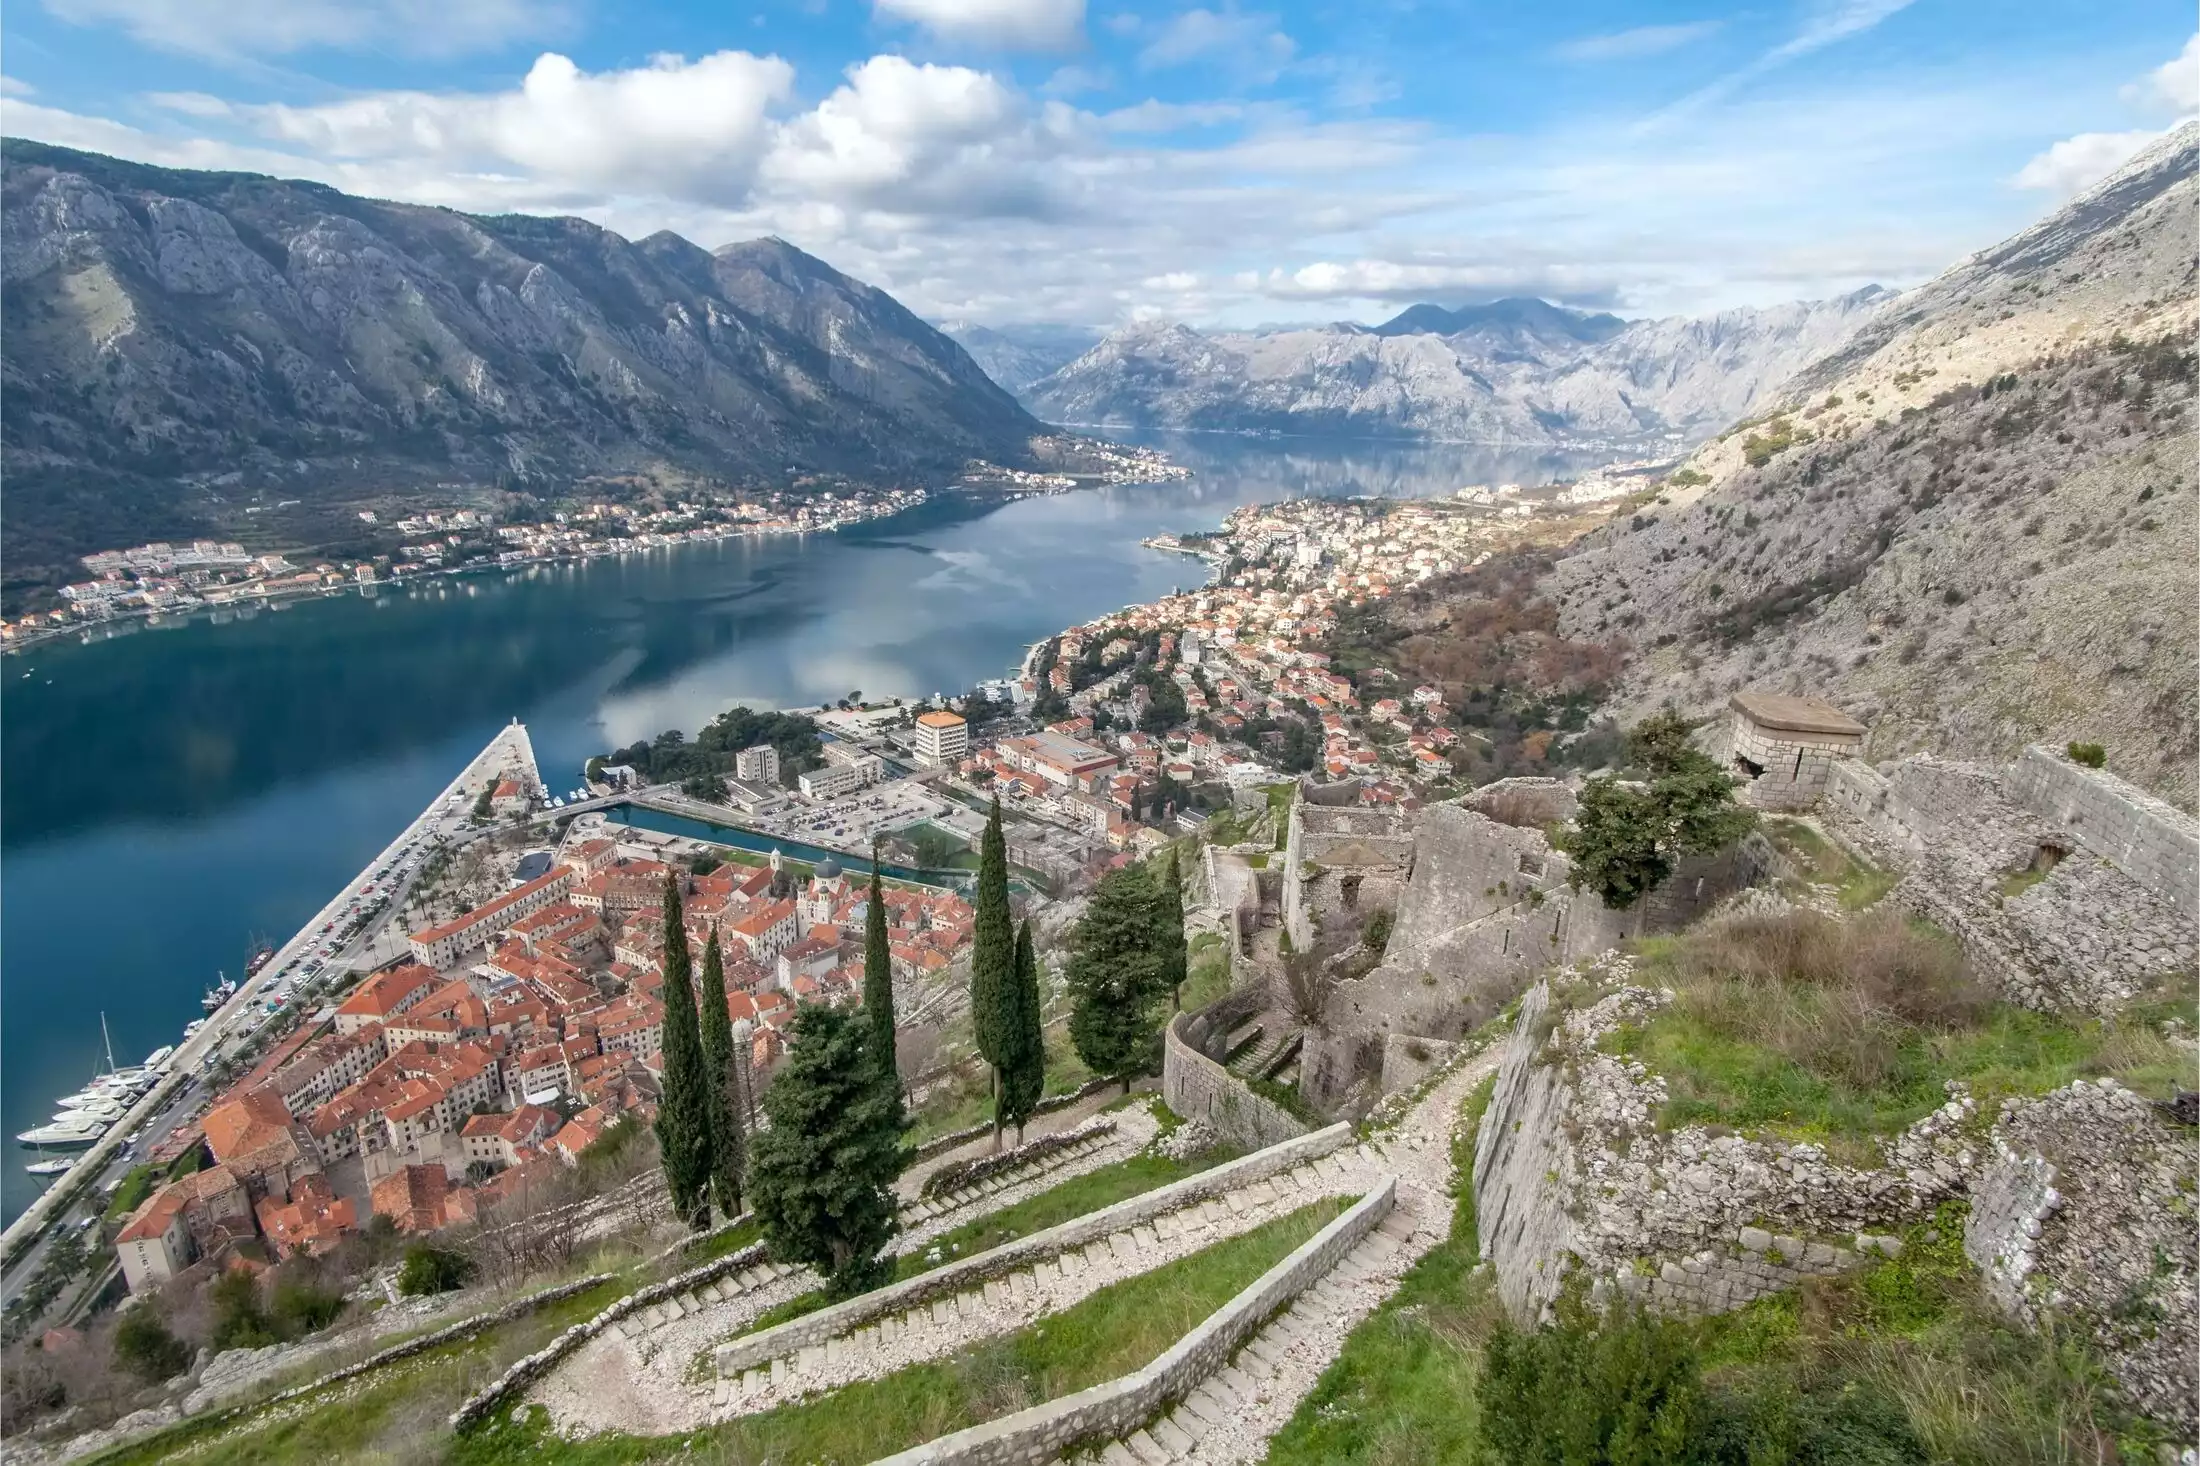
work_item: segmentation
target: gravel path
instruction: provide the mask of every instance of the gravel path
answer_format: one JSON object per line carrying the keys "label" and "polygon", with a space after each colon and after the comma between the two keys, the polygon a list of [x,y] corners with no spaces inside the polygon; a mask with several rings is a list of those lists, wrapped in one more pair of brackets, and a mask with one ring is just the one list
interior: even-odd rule
{"label": "gravel path", "polygon": [[1078,1459],[1081,1466],[1161,1466],[1180,1461],[1215,1466],[1258,1461],[1340,1351],[1348,1334],[1393,1292],[1406,1272],[1450,1233],[1452,1216],[1450,1147],[1459,1107],[1474,1087],[1497,1068],[1503,1046],[1494,1044],[1439,1081],[1388,1135],[1337,1158],[1399,1177],[1396,1204],[1390,1217],[1317,1284],[1255,1335],[1230,1363],[1171,1410],[1131,1436]]}

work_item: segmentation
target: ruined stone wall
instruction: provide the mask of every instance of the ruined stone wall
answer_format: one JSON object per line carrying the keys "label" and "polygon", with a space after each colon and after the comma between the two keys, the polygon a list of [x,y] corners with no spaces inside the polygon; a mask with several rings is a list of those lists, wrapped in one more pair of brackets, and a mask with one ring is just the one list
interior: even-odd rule
{"label": "ruined stone wall", "polygon": [[1304,785],[1294,794],[1286,846],[1280,860],[1284,928],[1300,951],[1314,947],[1324,921],[1348,911],[1355,922],[1360,914],[1380,908],[1395,908],[1411,875],[1415,845],[1412,817],[1394,810],[1351,806],[1330,806],[1309,801]]}
{"label": "ruined stone wall", "polygon": [[1628,983],[1632,961],[1609,953],[1574,978],[1618,989],[1582,1008],[1556,1012],[1542,983],[1524,1001],[1478,1138],[1474,1188],[1483,1254],[1495,1267],[1500,1295],[1517,1318],[1533,1318],[1551,1303],[1568,1273],[1582,1268],[1594,1293],[1632,1295],[1663,1312],[1717,1313],[1899,1246],[1887,1231],[1917,1219],[1962,1187],[1971,1156],[1965,1131],[1974,1109],[1960,1088],[1935,1114],[1881,1143],[1886,1165],[1862,1168],[1835,1163],[1819,1146],[1762,1141],[1692,1126],[1661,1132],[1655,1119],[1667,1096],[1664,1081],[1630,1058],[1599,1052],[1598,1041],[1621,1024],[1645,1022],[1667,999]]}
{"label": "ruined stone wall", "polygon": [[[1259,1010],[1265,998],[1257,989],[1247,989],[1195,1014],[1181,1012],[1168,1024],[1164,1040],[1163,1098],[1171,1111],[1185,1119],[1207,1122],[1223,1140],[1242,1147],[1263,1148],[1306,1134],[1309,1128],[1283,1108],[1255,1092],[1211,1054],[1226,1037],[1230,1028]],[[1231,1005],[1249,993],[1250,1005]]]}
{"label": "ruined stone wall", "polygon": [[[1681,926],[1762,873],[1773,855],[1761,838],[1722,856],[1684,861],[1670,880],[1630,910],[1610,911],[1594,893],[1572,889],[1568,857],[1551,847],[1541,826],[1503,823],[1460,803],[1424,809],[1415,830],[1414,873],[1399,903],[1383,963],[1362,978],[1337,983],[1318,1030],[1307,1034],[1301,1056],[1301,1092],[1315,1105],[1329,1111],[1381,1074],[1389,1041],[1400,1034],[1449,1042],[1489,1020],[1545,969],[1590,958],[1632,936]],[[1490,789],[1469,797],[1487,796],[1487,806],[1520,818],[1520,801],[1539,791]]]}
{"label": "ruined stone wall", "polygon": [[1972,1207],[1965,1234],[1965,1251],[1982,1270],[1989,1291],[2016,1319],[2038,1327],[2056,1316],[2075,1321],[2091,1338],[2134,1403],[2155,1419],[2175,1422],[2189,1439],[2200,1426],[2200,1291],[2190,1189],[2200,1162],[2200,1140],[2132,1092],[2107,1080],[2079,1082],[2041,1097],[2006,1101],[1992,1130],[1991,1148],[1970,1190]]}
{"label": "ruined stone wall", "polygon": [[2084,848],[2109,862],[2192,921],[2200,921],[2200,821],[2105,771],[2087,768],[2048,748],[2032,745],[2009,770],[2004,785],[2010,798],[2054,827],[2068,831]]}

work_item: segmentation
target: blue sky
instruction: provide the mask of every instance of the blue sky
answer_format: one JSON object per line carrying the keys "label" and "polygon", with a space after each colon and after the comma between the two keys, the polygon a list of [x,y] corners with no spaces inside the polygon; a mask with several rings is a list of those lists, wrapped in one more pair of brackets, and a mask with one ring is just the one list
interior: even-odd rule
{"label": "blue sky", "polygon": [[1693,313],[1918,281],[2039,216],[2200,104],[2200,50],[2188,0],[1765,0],[1757,5],[1377,0],[1244,4],[1223,0],[643,0],[15,0],[0,28],[6,132],[172,165],[238,168],[316,179],[357,192],[486,211],[575,212],[633,237],[667,227],[708,246],[776,232],[938,318],[1114,324],[1152,316],[1216,325],[1385,316],[1415,299],[1454,303],[1522,292],[1639,315]]}

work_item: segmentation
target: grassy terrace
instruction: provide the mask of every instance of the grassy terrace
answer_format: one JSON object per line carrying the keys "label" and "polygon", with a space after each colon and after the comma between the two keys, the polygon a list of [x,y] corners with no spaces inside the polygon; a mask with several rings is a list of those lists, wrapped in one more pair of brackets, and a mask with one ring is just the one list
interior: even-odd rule
{"label": "grassy terrace", "polygon": [[1968,1082],[1986,1112],[2004,1096],[2042,1093],[2082,1077],[2112,1076],[2144,1093],[2163,1097],[2189,1066],[2159,1032],[2162,1019],[2193,1004],[2190,976],[2106,1021],[2043,1015],[2002,1002],[1983,979],[1968,970],[1953,941],[1933,928],[1878,911],[1841,922],[1802,911],[1640,942],[1644,982],[1674,989],[1678,1000],[1644,1026],[1622,1028],[1606,1046],[1638,1058],[1669,1083],[1662,1124],[1707,1123],[1824,1143],[1855,1161],[1874,1159],[1870,1138],[1897,1132],[1945,1102],[1946,1081]]}
{"label": "grassy terrace", "polygon": [[538,1415],[494,1424],[454,1444],[446,1458],[458,1466],[501,1466],[540,1462],[588,1466],[678,1459],[736,1463],[860,1463],[1083,1389],[1140,1368],[1334,1219],[1348,1203],[1340,1198],[1311,1205],[1250,1232],[1110,1287],[1028,1328],[981,1343],[953,1358],[922,1364],[709,1430],[655,1439],[607,1434],[572,1443],[550,1433]]}
{"label": "grassy terrace", "polygon": [[[910,1278],[951,1262],[1017,1240],[1186,1178],[1235,1158],[1237,1152],[1219,1147],[1182,1161],[1143,1152],[1068,1180],[1014,1204],[965,1223],[942,1235],[923,1251],[899,1256],[894,1281]],[[747,1331],[753,1332],[800,1317],[826,1305],[821,1289],[792,1298],[761,1315]]]}

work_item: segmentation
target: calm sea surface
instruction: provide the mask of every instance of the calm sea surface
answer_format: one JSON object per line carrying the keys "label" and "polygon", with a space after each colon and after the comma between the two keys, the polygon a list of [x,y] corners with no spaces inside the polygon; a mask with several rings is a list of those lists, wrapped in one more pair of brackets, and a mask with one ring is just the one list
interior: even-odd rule
{"label": "calm sea surface", "polygon": [[177,1039],[218,970],[238,975],[253,934],[284,938],[396,833],[505,720],[526,721],[550,786],[571,788],[586,757],[671,727],[692,731],[727,704],[810,705],[840,697],[950,693],[1010,670],[1030,642],[1098,614],[1197,582],[1199,562],[1141,549],[1143,536],[1215,526],[1234,505],[1313,495],[1427,496],[1476,482],[1542,482],[1573,466],[1560,459],[1466,448],[1196,438],[1156,439],[1196,473],[1189,482],[1085,491],[995,506],[944,498],[909,514],[833,535],[697,546],[580,566],[444,579],[314,600],[218,622],[205,618],[83,644],[58,642],[0,660],[0,1209],[11,1220],[37,1191],[11,1135],[47,1119],[54,1098],[85,1083],[99,1058],[102,1010],[124,1064]]}

